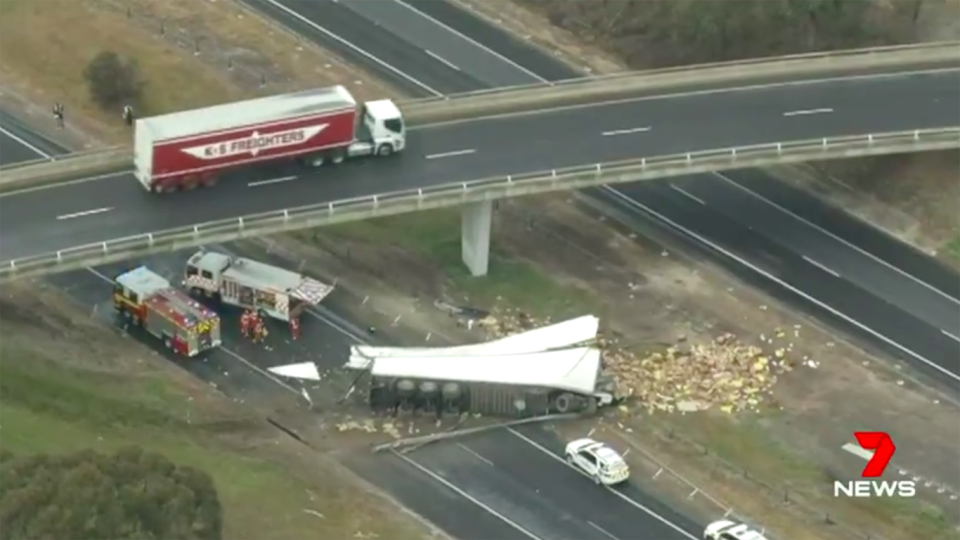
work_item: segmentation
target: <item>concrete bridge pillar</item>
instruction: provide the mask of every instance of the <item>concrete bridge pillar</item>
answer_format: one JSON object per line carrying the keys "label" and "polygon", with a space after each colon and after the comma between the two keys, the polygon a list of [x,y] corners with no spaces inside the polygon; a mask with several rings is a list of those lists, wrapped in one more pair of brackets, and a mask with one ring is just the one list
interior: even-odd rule
{"label": "concrete bridge pillar", "polygon": [[462,225],[461,229],[462,259],[474,277],[484,276],[488,273],[490,240],[492,221],[493,201],[482,201],[468,204],[462,207]]}

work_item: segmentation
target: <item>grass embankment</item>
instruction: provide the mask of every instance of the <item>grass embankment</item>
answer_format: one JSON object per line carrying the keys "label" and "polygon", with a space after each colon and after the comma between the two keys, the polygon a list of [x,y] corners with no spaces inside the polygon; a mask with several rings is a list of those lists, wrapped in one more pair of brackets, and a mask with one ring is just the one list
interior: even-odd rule
{"label": "grass embankment", "polygon": [[[142,117],[252,97],[335,84],[346,84],[361,100],[391,96],[390,90],[333,55],[263,20],[233,1],[199,2],[192,0],[2,0],[0,10],[0,71],[4,87],[14,90],[45,110],[57,101],[65,104],[68,124],[112,143],[129,143],[129,131],[121,121],[121,110],[102,110],[91,99],[83,74],[89,62],[100,52],[111,51],[136,62],[145,85],[137,113]],[[200,54],[194,54],[194,48],[199,42]]]}
{"label": "grass embankment", "polygon": [[298,234],[299,238],[309,240],[318,235],[337,240],[402,247],[437,265],[446,280],[443,291],[456,300],[465,296],[471,304],[486,309],[495,306],[511,306],[518,307],[537,317],[550,317],[555,320],[572,315],[581,315],[595,303],[584,291],[563,285],[546,274],[534,264],[524,259],[522,254],[507,252],[498,245],[495,233],[491,239],[491,249],[488,275],[481,279],[473,278],[462,261],[461,242],[461,219],[459,209],[444,209],[376,219],[334,226]]}
{"label": "grass embankment", "polygon": [[[33,350],[17,346],[0,345],[0,446],[16,453],[50,453],[71,452],[87,448],[107,452],[133,444],[161,453],[177,463],[201,469],[212,475],[225,510],[225,537],[234,540],[302,540],[306,538],[351,538],[358,534],[402,540],[425,537],[412,523],[390,515],[390,505],[337,477],[343,475],[321,460],[300,459],[286,465],[264,457],[264,452],[274,452],[276,442],[268,439],[264,426],[253,418],[236,416],[234,412],[213,414],[196,405],[211,398],[192,395],[175,387],[163,374],[131,377],[83,370],[58,363]],[[296,470],[307,465],[313,470]],[[222,410],[230,411],[230,402]]]}
{"label": "grass embankment", "polygon": [[[769,498],[808,506],[828,514],[819,517],[825,521],[835,520],[857,531],[868,531],[883,538],[922,538],[926,540],[960,540],[960,535],[942,509],[921,499],[878,499],[847,501],[838,505],[832,497],[833,478],[830,472],[775,439],[764,423],[777,421],[768,414],[731,417],[706,413],[667,418],[651,417],[643,421],[647,429],[653,429],[659,436],[644,436],[642,431],[638,433],[648,444],[658,439],[659,456],[669,456],[668,465],[685,462],[689,464],[699,462],[703,465],[694,475],[709,470],[706,476],[692,480],[710,494],[727,501],[743,501],[748,499],[742,491],[763,486]],[[775,515],[765,511],[754,516],[772,527],[778,526]],[[767,479],[777,479],[774,485],[766,483]]]}

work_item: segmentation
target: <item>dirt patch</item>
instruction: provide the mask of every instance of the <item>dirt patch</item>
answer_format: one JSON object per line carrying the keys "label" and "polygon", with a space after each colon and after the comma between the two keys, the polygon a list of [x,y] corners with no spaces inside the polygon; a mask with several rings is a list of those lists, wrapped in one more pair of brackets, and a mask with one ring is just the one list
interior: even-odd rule
{"label": "dirt patch", "polygon": [[345,84],[361,99],[392,95],[388,89],[334,55],[253,14],[239,2],[225,1],[218,2],[131,0],[77,0],[70,2],[34,2],[27,0],[9,0],[0,6],[0,48],[9,52],[0,58],[4,90],[33,105],[32,115],[53,129],[53,120],[47,111],[57,100],[65,105],[68,127],[110,144],[129,143],[129,136],[122,123],[120,111],[103,111],[91,100],[82,74],[89,61],[101,51],[112,51],[136,61],[146,85],[143,100],[137,111],[141,116],[164,113],[262,95],[333,84]]}

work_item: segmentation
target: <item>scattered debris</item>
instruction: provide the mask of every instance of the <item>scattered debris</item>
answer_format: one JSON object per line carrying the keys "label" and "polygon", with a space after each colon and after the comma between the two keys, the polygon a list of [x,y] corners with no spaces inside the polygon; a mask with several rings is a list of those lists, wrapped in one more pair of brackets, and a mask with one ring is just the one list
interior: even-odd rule
{"label": "scattered debris", "polygon": [[617,348],[615,343],[604,343],[604,361],[617,383],[620,395],[633,398],[635,403],[649,411],[690,412],[716,407],[727,413],[758,409],[764,397],[770,394],[779,372],[790,368],[784,361],[786,353],[784,348],[776,348],[770,356],[759,347],[744,344],[728,332],[703,345],[695,344],[682,349],[672,346],[639,359],[630,352]]}
{"label": "scattered debris", "polygon": [[267,368],[269,372],[282,376],[292,378],[317,381],[321,380],[321,376],[315,363],[311,362],[300,363],[278,366]]}

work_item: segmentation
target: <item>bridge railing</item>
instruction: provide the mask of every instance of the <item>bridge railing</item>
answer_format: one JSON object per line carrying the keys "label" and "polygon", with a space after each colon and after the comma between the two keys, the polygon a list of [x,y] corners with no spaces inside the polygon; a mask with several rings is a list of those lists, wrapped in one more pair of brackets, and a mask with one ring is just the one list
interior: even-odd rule
{"label": "bridge railing", "polygon": [[617,162],[496,177],[341,200],[216,221],[74,247],[47,254],[2,262],[0,268],[0,280],[40,275],[113,262],[160,252],[171,252],[203,245],[416,211],[454,206],[475,202],[561,190],[578,189],[604,184],[616,184],[728,169],[761,167],[778,164],[932,150],[960,148],[960,127],[945,128],[773,143],[649,157]]}
{"label": "bridge railing", "polygon": [[862,64],[866,67],[873,65],[879,60],[881,65],[908,64],[921,60],[925,63],[933,63],[960,58],[960,41],[933,42],[806,53],[773,57],[763,57],[712,63],[695,64],[638,71],[628,71],[601,75],[585,76],[557,81],[535,83],[506,87],[488,88],[449,95],[405,100],[405,104],[420,104],[442,102],[474,96],[484,96],[508,92],[600,84],[620,81],[640,76],[651,76],[724,69],[732,73],[739,68],[748,68],[759,65],[766,69],[773,65],[798,66],[803,63],[817,65],[818,69],[823,69],[825,63],[834,63],[839,70],[852,64],[851,60]]}
{"label": "bridge railing", "polygon": [[[483,90],[435,98],[402,101],[401,105],[409,125],[416,127],[441,122],[459,121],[508,113],[528,112],[567,105],[595,103],[682,88],[718,88],[735,84],[790,81],[799,78],[839,72],[851,74],[880,69],[926,67],[960,62],[960,42],[937,42],[931,43],[815,53],[622,73],[547,83]],[[98,151],[67,155],[53,160],[42,160],[0,168],[0,192],[54,184],[76,178],[121,170],[132,164],[132,150],[127,146]]]}
{"label": "bridge railing", "polygon": [[133,161],[132,148],[121,146],[108,148],[72,153],[50,159],[40,159],[10,164],[0,168],[0,193],[55,184],[76,179],[84,179],[130,167]]}

